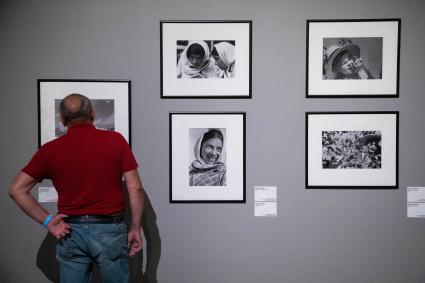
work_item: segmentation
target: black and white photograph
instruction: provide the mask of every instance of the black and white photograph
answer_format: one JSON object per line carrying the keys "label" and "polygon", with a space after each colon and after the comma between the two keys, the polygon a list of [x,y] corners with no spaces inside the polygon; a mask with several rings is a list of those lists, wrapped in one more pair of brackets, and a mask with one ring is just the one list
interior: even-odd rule
{"label": "black and white photograph", "polygon": [[62,99],[66,96],[73,93],[81,94],[86,96],[91,100],[94,112],[94,126],[99,129],[111,131],[116,131],[122,134],[125,139],[131,144],[130,119],[130,105],[131,85],[131,81],[109,80],[82,80],[40,79],[38,81],[39,137],[39,146],[60,136],[66,133],[67,129],[60,121],[60,113],[59,106]]}
{"label": "black and white photograph", "polygon": [[362,38],[323,38],[323,79],[328,80],[342,80],[365,79],[382,79],[382,49],[383,37],[364,37]]}
{"label": "black and white photograph", "polygon": [[169,114],[170,132],[170,202],[245,202],[245,112],[173,112]]}
{"label": "black and white photograph", "polygon": [[[92,106],[95,114],[94,126],[99,129],[110,131],[115,131],[114,106],[114,100],[110,99],[91,99]],[[55,99],[55,114],[56,118],[55,123],[55,136],[58,137],[66,133],[66,127],[62,123],[60,119],[60,105],[61,99]]]}
{"label": "black and white photograph", "polygon": [[204,128],[189,128],[190,142],[190,146],[188,151],[190,154],[189,160],[192,160],[189,166],[189,186],[226,186],[226,172],[225,143],[225,135],[226,129]]}
{"label": "black and white photograph", "polygon": [[306,188],[371,188],[394,189],[398,188],[398,121],[399,113],[395,111],[360,111],[356,112],[306,112]]}
{"label": "black and white photograph", "polygon": [[252,21],[168,21],[162,20],[160,24],[161,40],[161,98],[251,98],[251,83]]}
{"label": "black and white photograph", "polygon": [[196,78],[211,79],[215,79],[219,78],[224,79],[234,78],[236,76],[235,61],[235,40],[177,40],[177,78],[188,79]]}
{"label": "black and white photograph", "polygon": [[381,131],[322,131],[322,168],[333,169],[381,169]]}
{"label": "black and white photograph", "polygon": [[400,19],[352,19],[348,20],[307,20],[306,75],[306,98],[320,98],[324,97],[345,98],[361,97],[380,98],[399,97],[399,74]]}

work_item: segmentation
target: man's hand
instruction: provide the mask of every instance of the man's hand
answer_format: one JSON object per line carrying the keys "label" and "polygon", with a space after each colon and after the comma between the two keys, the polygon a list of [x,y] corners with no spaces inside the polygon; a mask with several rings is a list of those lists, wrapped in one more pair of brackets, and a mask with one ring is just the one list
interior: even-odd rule
{"label": "man's hand", "polygon": [[63,218],[67,217],[67,216],[63,214],[59,214],[55,216],[54,216],[47,226],[48,231],[58,239],[63,239],[69,235],[71,230],[70,229],[70,225],[64,222]]}
{"label": "man's hand", "polygon": [[129,196],[129,200],[131,212],[131,222],[130,229],[128,233],[128,239],[129,255],[130,257],[134,256],[137,252],[141,250],[143,246],[141,234],[141,222],[143,213],[144,201],[144,194],[143,189],[140,178],[138,174],[137,170],[132,170],[124,173],[124,177]]}
{"label": "man's hand", "polygon": [[130,257],[134,256],[137,252],[141,250],[143,246],[141,234],[141,230],[140,228],[138,229],[130,229],[130,231],[128,233],[128,237],[129,255]]}

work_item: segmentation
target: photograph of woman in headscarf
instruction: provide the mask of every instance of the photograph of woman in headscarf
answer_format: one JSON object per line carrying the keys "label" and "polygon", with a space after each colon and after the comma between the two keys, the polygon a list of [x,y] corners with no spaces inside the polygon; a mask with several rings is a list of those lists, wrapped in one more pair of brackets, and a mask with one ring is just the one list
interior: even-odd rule
{"label": "photograph of woman in headscarf", "polygon": [[[210,50],[208,45],[205,41],[201,40],[194,40],[192,41],[188,41],[188,43],[181,53],[178,52],[177,74],[177,78],[204,78],[217,77],[218,68],[215,64],[214,59],[210,55]],[[182,44],[177,43],[177,47]]]}
{"label": "photograph of woman in headscarf", "polygon": [[195,157],[195,160],[189,165],[189,186],[225,186],[226,184],[225,146],[225,129],[213,129],[191,128],[189,131],[190,137],[198,137],[194,145],[194,150],[191,158]]}
{"label": "photograph of woman in headscarf", "polygon": [[220,69],[217,75],[220,78],[231,78],[235,76],[235,45],[228,42],[221,42],[215,43],[211,54],[215,60],[216,64]]}
{"label": "photograph of woman in headscarf", "polygon": [[214,78],[229,78],[234,77],[235,71],[235,41],[229,40],[177,40],[177,78],[203,78],[207,79]]}

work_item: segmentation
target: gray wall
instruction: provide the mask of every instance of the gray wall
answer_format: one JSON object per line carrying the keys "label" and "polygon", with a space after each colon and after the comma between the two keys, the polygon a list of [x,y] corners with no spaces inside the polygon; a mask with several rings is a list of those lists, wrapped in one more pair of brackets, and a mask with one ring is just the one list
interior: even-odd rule
{"label": "gray wall", "polygon": [[[37,252],[46,232],[41,226],[25,216],[7,196],[6,191],[12,179],[37,149],[37,78],[128,79],[132,80],[132,127],[134,152],[141,164],[140,173],[156,214],[162,244],[158,276],[159,282],[301,282],[425,282],[425,220],[406,218],[406,186],[425,186],[424,170],[425,110],[424,50],[425,8],[424,0],[245,0],[182,0],[178,1],[166,0],[79,0],[75,1],[41,0],[37,1],[1,0],[0,5],[0,85],[2,102],[0,106],[2,136],[0,140],[1,156],[1,185],[3,192],[0,202],[2,229],[0,240],[0,282],[48,282],[35,264]],[[305,20],[321,18],[385,18],[400,17],[402,21],[400,63],[400,99],[305,99]],[[400,182],[398,190],[306,190],[304,186],[305,131],[304,116],[306,111],[341,111],[346,110],[400,110],[400,141],[399,156]],[[198,19],[253,19],[253,98],[249,100],[160,100],[159,23],[161,19],[173,20]],[[214,111],[247,111],[246,176],[247,204],[169,204],[168,111]],[[255,218],[253,208],[253,189],[254,185],[276,185],[278,189],[278,218]],[[54,214],[56,207],[52,204],[45,206]]]}

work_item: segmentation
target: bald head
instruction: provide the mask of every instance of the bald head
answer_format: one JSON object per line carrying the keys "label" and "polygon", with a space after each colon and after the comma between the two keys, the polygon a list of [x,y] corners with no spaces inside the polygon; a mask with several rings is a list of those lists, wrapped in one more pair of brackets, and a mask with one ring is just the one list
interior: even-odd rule
{"label": "bald head", "polygon": [[93,121],[94,117],[93,112],[91,101],[87,97],[80,94],[73,93],[67,96],[61,101],[60,106],[60,113],[64,126],[67,126],[74,123],[79,122],[86,122]]}

